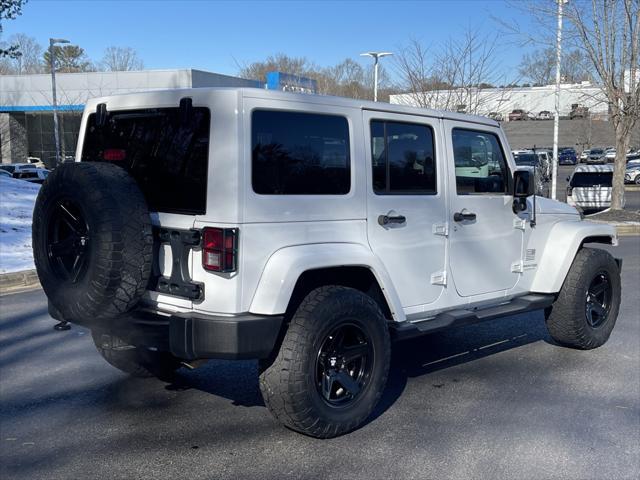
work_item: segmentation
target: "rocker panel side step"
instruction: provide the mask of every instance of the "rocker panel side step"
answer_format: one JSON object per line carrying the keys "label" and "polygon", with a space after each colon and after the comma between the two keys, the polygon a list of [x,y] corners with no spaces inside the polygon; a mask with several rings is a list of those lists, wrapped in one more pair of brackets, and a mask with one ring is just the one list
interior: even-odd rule
{"label": "rocker panel side step", "polygon": [[507,303],[496,306],[479,309],[458,309],[440,313],[431,319],[417,322],[406,322],[391,324],[391,333],[394,340],[403,340],[455,327],[469,325],[487,320],[542,309],[552,305],[556,296],[552,294],[528,294],[513,299]]}

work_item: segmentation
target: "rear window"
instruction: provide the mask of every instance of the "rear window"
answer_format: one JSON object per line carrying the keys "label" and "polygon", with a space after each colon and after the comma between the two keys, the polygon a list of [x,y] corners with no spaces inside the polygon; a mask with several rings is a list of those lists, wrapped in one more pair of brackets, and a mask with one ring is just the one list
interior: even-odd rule
{"label": "rear window", "polygon": [[206,209],[207,172],[210,129],[210,111],[206,108],[194,106],[188,116],[181,115],[178,107],[170,108],[142,109],[108,112],[105,124],[101,127],[96,125],[95,114],[89,115],[82,152],[82,161],[109,161],[122,166],[135,178],[152,210],[171,213],[194,214],[204,214]]}
{"label": "rear window", "polygon": [[252,185],[255,193],[269,195],[314,195],[347,194],[350,190],[350,154],[348,121],[345,117],[297,112],[257,110],[252,113]]}
{"label": "rear window", "polygon": [[612,187],[612,182],[613,172],[577,172],[572,176],[570,183],[570,187],[591,187],[596,185],[608,187]]}

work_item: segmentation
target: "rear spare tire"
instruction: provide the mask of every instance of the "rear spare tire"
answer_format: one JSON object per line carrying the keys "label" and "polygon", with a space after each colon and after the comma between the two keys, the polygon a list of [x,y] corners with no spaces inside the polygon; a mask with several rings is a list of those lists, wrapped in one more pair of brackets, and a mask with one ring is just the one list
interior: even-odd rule
{"label": "rear spare tire", "polygon": [[59,312],[64,320],[88,323],[116,317],[130,311],[137,303],[147,287],[151,270],[153,238],[149,214],[145,198],[134,180],[121,168],[110,163],[83,162],[62,164],[51,173],[42,186],[35,204],[32,230],[34,259],[40,282],[50,302]]}

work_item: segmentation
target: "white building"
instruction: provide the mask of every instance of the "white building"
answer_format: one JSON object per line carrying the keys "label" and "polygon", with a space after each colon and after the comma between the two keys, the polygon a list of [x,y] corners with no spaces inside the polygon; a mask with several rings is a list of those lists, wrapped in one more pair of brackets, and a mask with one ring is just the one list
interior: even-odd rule
{"label": "white building", "polygon": [[[514,87],[478,89],[477,88],[433,91],[413,94],[390,95],[390,103],[412,106],[428,106],[432,108],[452,110],[475,114],[484,115],[494,112],[498,114],[507,121],[509,113],[516,109],[521,109],[536,114],[542,111],[554,112],[555,108],[555,85],[535,87]],[[560,88],[560,116],[568,116],[573,105],[577,104],[588,108],[592,119],[608,119],[608,104],[603,89],[588,82],[583,82],[579,84],[562,84]]]}
{"label": "white building", "polygon": [[[74,155],[79,130],[80,117],[87,99],[100,96],[161,89],[229,86],[263,88],[263,84],[257,81],[191,69],[175,69],[171,70],[155,70],[114,72],[56,73],[58,115],[60,122],[60,135],[62,155]],[[0,75],[0,163],[26,162],[28,156],[37,157],[49,165],[55,157],[55,141],[53,133],[52,87],[50,74],[32,74],[28,75]]]}

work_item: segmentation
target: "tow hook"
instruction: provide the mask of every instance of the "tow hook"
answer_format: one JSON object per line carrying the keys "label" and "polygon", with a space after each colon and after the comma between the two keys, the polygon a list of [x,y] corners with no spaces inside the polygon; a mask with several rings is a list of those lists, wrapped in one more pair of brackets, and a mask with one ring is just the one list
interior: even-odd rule
{"label": "tow hook", "polygon": [[201,366],[209,360],[206,359],[201,359],[197,360],[193,360],[188,362],[184,360],[180,362],[181,365],[189,370],[193,370],[200,367]]}

